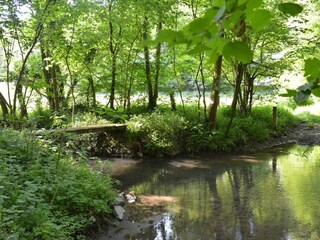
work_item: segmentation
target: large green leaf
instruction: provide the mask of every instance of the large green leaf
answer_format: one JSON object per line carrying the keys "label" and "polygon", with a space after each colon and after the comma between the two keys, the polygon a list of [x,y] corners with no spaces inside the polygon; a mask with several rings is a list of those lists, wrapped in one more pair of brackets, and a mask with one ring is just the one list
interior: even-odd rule
{"label": "large green leaf", "polygon": [[198,34],[210,28],[210,25],[212,25],[212,23],[210,19],[206,18],[198,18],[189,23],[189,31],[194,34]]}
{"label": "large green leaf", "polygon": [[309,90],[307,91],[297,91],[297,92],[294,98],[297,103],[300,104],[305,103],[308,99],[311,94],[311,91]]}
{"label": "large green leaf", "polygon": [[287,92],[283,94],[280,94],[281,97],[294,97],[296,95],[297,91],[295,90],[290,89],[286,89]]}
{"label": "large green leaf", "polygon": [[[310,58],[306,60],[305,61],[305,65],[304,69],[305,73],[304,75],[307,77],[310,76],[314,78],[320,78],[320,60],[316,58]],[[310,79],[312,79],[311,77]]]}
{"label": "large green leaf", "polygon": [[188,54],[193,55],[200,54],[204,52],[205,51],[210,50],[210,48],[208,48],[208,47],[204,45],[199,43],[200,44],[198,44],[193,48],[187,52]]}
{"label": "large green leaf", "polygon": [[165,30],[160,30],[157,34],[157,36],[155,40],[157,42],[167,42],[168,44],[172,44],[172,45],[176,44],[187,43],[188,42],[184,35],[181,31],[176,31],[168,29],[163,29]]}
{"label": "large green leaf", "polygon": [[309,82],[311,83],[308,83],[298,87],[297,92],[294,98],[297,103],[300,104],[305,103],[308,99],[312,92],[311,91],[314,87],[314,82]]}
{"label": "large green leaf", "polygon": [[246,11],[247,18],[246,19],[250,26],[254,29],[258,31],[262,29],[268,25],[272,16],[272,14],[267,10],[262,10],[262,9],[260,10]]}
{"label": "large green leaf", "polygon": [[253,53],[250,49],[245,43],[239,41],[236,41],[232,42],[227,43],[223,49],[223,56],[228,60],[232,60],[230,59],[235,58],[241,62],[245,64],[251,62],[253,58]]}
{"label": "large green leaf", "polygon": [[282,3],[278,5],[278,9],[282,12],[286,14],[291,16],[295,16],[299,14],[303,11],[303,7],[301,5],[293,3]]}
{"label": "large green leaf", "polygon": [[214,1],[213,2],[213,6],[215,7],[219,7],[220,8],[224,6],[225,4],[225,0],[216,0]]}
{"label": "large green leaf", "polygon": [[169,29],[164,29],[166,30],[162,30],[157,33],[156,41],[163,42],[174,42],[174,40],[176,37],[176,31]]}
{"label": "large green leaf", "polygon": [[249,0],[246,5],[246,8],[250,10],[256,9],[257,8],[261,6],[263,2],[263,0]]}
{"label": "large green leaf", "polygon": [[214,19],[216,22],[220,20],[224,15],[224,14],[226,11],[226,6],[222,6],[224,7],[221,7],[215,16]]}
{"label": "large green leaf", "polygon": [[206,45],[211,49],[214,54],[216,54],[216,53],[220,55],[220,53],[221,55],[225,46],[229,41],[227,39],[220,37],[216,37],[208,41]]}
{"label": "large green leaf", "polygon": [[320,98],[320,86],[318,86],[318,87],[312,90],[312,94],[319,98]]}

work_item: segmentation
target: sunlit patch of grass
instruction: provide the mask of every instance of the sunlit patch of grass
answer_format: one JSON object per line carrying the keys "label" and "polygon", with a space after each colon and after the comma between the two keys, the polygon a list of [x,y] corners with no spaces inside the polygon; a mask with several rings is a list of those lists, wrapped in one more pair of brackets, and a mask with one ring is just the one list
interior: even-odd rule
{"label": "sunlit patch of grass", "polygon": [[313,104],[308,106],[300,106],[296,108],[293,112],[293,113],[296,117],[302,121],[309,123],[320,123],[320,102],[317,102]]}

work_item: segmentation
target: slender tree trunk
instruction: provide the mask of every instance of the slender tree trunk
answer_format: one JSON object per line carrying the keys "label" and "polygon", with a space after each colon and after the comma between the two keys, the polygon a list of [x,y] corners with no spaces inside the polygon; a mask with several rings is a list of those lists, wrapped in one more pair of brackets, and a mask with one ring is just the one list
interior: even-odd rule
{"label": "slender tree trunk", "polygon": [[[114,27],[112,21],[112,0],[109,4],[109,9],[108,7],[109,13],[109,50],[111,54],[112,61],[111,76],[111,81],[110,96],[109,100],[110,106],[111,109],[115,109],[114,103],[115,101],[116,78],[117,74],[117,57],[119,48],[118,44],[115,44],[114,41]],[[120,27],[118,35],[120,37],[122,34],[122,28]]]}
{"label": "slender tree trunk", "polygon": [[28,116],[27,107],[25,102],[25,98],[24,96],[22,83],[20,80],[16,86],[16,92],[19,103],[20,113],[20,117],[23,118]]}
{"label": "slender tree trunk", "polygon": [[51,67],[50,72],[50,77],[51,77],[50,81],[52,85],[53,94],[54,100],[54,110],[55,112],[59,112],[60,110],[60,94],[58,81],[57,77],[57,73],[56,71],[57,69],[55,64]]}
{"label": "slender tree trunk", "polygon": [[235,86],[233,99],[231,107],[231,111],[232,111],[228,126],[226,131],[225,135],[228,135],[229,132],[232,124],[232,122],[236,112],[237,103],[239,94],[241,90],[241,84],[243,77],[243,64],[241,63],[239,63],[236,68],[236,81]]}
{"label": "slender tree trunk", "polygon": [[185,113],[185,106],[183,96],[181,89],[181,85],[179,79],[176,68],[176,48],[174,45],[173,50],[173,68],[174,74],[176,81],[176,82],[178,86],[177,88],[179,93],[180,98],[183,110],[184,115]]}
{"label": "slender tree trunk", "polygon": [[[198,124],[200,122],[201,112],[201,103],[200,105],[201,99],[201,90],[199,85],[198,78],[201,66],[201,63],[199,63],[198,71],[197,71],[195,79],[196,86],[198,94],[197,109],[198,107],[197,112],[197,120]],[[201,62],[201,59],[200,60]]]}
{"label": "slender tree trunk", "polygon": [[171,106],[171,110],[173,111],[176,111],[176,104],[175,100],[174,91],[170,92],[169,94]]}
{"label": "slender tree trunk", "polygon": [[[200,122],[201,112],[201,97],[204,93],[205,89],[203,89],[202,94],[201,92],[201,91],[198,79],[199,78],[199,74],[201,75],[202,87],[204,88],[204,78],[202,62],[203,62],[203,54],[201,54],[199,60],[199,64],[195,79],[196,87],[197,87],[198,97],[197,105],[198,109],[197,114],[197,119],[198,123]],[[204,119],[206,119],[206,117],[204,114]],[[206,122],[206,120],[203,121]],[[205,105],[205,100],[204,102]],[[205,95],[204,98],[205,99]]]}
{"label": "slender tree trunk", "polygon": [[206,95],[205,79],[204,75],[203,60],[204,55],[203,57],[202,55],[202,58],[200,60],[200,72],[201,76],[202,90],[203,105],[204,123],[207,124],[207,112]]}
{"label": "slender tree trunk", "polygon": [[92,99],[92,105],[91,105],[94,109],[97,105],[96,102],[96,92],[93,79],[92,75],[91,75],[88,77],[89,87]]}
{"label": "slender tree trunk", "polygon": [[46,96],[48,100],[50,109],[52,112],[55,111],[55,105],[53,95],[53,91],[51,83],[51,75],[49,70],[48,69],[48,65],[46,62],[48,57],[45,51],[42,41],[41,40],[40,53],[41,51],[42,66],[44,77],[46,82],[48,86],[46,89]]}
{"label": "slender tree trunk", "polygon": [[5,98],[0,91],[0,104],[2,112],[3,118],[5,121],[7,114],[8,116],[9,111],[8,110],[8,104]]}
{"label": "slender tree trunk", "polygon": [[131,105],[131,94],[134,82],[134,73],[135,71],[134,64],[136,61],[138,54],[139,53],[136,53],[134,58],[129,79],[129,85],[127,93],[127,111],[130,111]]}
{"label": "slender tree trunk", "polygon": [[[146,44],[144,47],[144,51],[145,69],[146,80],[148,92],[148,107],[150,110],[154,110],[155,107],[153,101],[153,89],[151,76],[151,72],[150,55],[149,48]],[[148,38],[148,18],[146,17],[144,18],[143,31],[143,39],[146,41]]]}
{"label": "slender tree trunk", "polygon": [[217,112],[220,100],[220,86],[222,67],[222,63],[223,59],[222,55],[220,55],[217,60],[215,64],[214,73],[214,77],[212,87],[211,98],[213,103],[211,105],[209,111],[209,115],[208,119],[209,123],[209,128],[212,129],[216,129],[216,120]]}
{"label": "slender tree trunk", "polygon": [[254,86],[254,82],[255,76],[250,76],[252,75],[248,74],[248,113],[251,113],[251,110],[253,102]]}
{"label": "slender tree trunk", "polygon": [[115,109],[114,105],[115,97],[115,92],[117,65],[117,57],[116,48],[114,45],[114,37],[113,24],[111,20],[112,8],[112,3],[110,3],[109,6],[109,19],[110,17],[109,24],[109,50],[111,54],[112,59],[111,78],[110,99],[109,97],[110,108],[113,109]]}
{"label": "slender tree trunk", "polygon": [[[93,77],[92,73],[90,73],[87,78],[88,82],[88,90],[87,99],[88,107],[90,107],[90,100],[93,100],[92,101],[91,107],[95,108],[96,106],[96,91],[93,79]],[[88,65],[92,64],[93,61],[96,54],[97,50],[96,48],[91,48],[87,55],[86,55],[85,59],[85,63]],[[90,98],[91,95],[91,99]]]}
{"label": "slender tree trunk", "polygon": [[[153,93],[152,108],[154,109],[157,105],[158,94],[159,78],[160,74],[161,56],[161,43],[158,43],[156,49],[155,64],[155,68],[154,85]],[[160,31],[162,28],[162,22],[159,22],[157,27],[157,31]]]}
{"label": "slender tree trunk", "polygon": [[110,101],[110,107],[111,109],[115,109],[114,104],[115,98],[115,94],[116,78],[116,56],[113,56],[112,59],[112,66],[111,81],[110,98],[109,103]]}

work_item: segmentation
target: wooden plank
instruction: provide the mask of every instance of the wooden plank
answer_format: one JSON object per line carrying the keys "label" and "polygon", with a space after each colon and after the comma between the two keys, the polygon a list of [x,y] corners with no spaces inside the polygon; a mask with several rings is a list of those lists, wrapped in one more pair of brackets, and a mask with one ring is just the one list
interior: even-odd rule
{"label": "wooden plank", "polygon": [[59,131],[74,133],[79,134],[83,133],[100,132],[113,133],[122,132],[126,131],[127,125],[125,124],[105,124],[101,125],[91,125],[78,127],[74,127],[63,129],[59,129]]}
{"label": "wooden plank", "polygon": [[98,125],[90,125],[78,127],[63,128],[59,129],[45,130],[39,130],[35,132],[35,135],[41,136],[50,133],[60,133],[64,132],[78,134],[85,133],[100,132],[104,132],[112,134],[122,134],[126,132],[127,125],[125,124],[102,124]]}

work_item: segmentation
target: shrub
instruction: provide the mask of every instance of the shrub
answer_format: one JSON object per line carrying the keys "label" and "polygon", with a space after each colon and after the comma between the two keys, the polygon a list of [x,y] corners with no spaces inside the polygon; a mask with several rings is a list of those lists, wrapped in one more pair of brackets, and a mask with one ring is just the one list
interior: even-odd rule
{"label": "shrub", "polygon": [[173,112],[168,112],[162,113],[159,111],[155,111],[154,113],[137,116],[133,116],[128,123],[128,128],[131,133],[143,143],[145,152],[154,155],[160,156],[166,154],[170,154],[180,148],[183,144],[183,137],[187,124],[186,120],[182,117],[178,115]]}
{"label": "shrub", "polygon": [[29,116],[28,122],[32,124],[34,127],[39,128],[43,128],[48,129],[52,127],[53,123],[53,119],[52,115],[53,115],[52,111],[49,109],[45,109],[40,106],[37,106],[35,110],[30,113]]}
{"label": "shrub", "polygon": [[62,150],[58,147],[36,139],[27,132],[18,132],[2,128],[0,138],[0,239],[7,239],[72,239],[86,227],[92,223],[91,219],[98,219],[110,212],[110,206],[116,195],[113,186],[113,182],[109,176],[90,169],[85,161],[80,159],[74,159],[70,156],[61,154]]}

